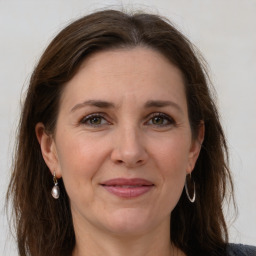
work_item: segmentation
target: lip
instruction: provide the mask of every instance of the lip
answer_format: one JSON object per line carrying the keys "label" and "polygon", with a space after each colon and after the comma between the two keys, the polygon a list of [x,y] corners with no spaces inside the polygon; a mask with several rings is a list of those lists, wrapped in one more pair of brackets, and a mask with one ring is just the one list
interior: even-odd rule
{"label": "lip", "polygon": [[119,197],[124,198],[135,198],[140,196],[148,192],[153,189],[154,185],[153,183],[147,180],[139,178],[128,179],[124,178],[118,178],[114,179],[108,180],[100,184],[101,186],[109,192]]}

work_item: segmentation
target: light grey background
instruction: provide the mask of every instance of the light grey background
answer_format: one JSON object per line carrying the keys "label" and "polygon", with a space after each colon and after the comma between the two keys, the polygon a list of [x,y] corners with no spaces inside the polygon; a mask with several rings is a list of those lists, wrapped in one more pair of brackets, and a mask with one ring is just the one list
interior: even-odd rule
{"label": "light grey background", "polygon": [[231,165],[234,178],[236,195],[239,212],[238,218],[233,224],[230,220],[233,213],[229,214],[228,222],[232,242],[246,243],[256,245],[256,170],[255,166],[256,152],[256,25],[256,0],[171,0],[105,1],[100,1],[36,0],[32,1],[18,0],[0,0],[0,139],[0,255],[16,256],[15,243],[10,234],[7,219],[3,208],[5,195],[7,187],[17,120],[20,109],[20,99],[25,91],[33,68],[41,54],[54,35],[70,21],[92,11],[106,7],[133,9],[140,9],[161,14],[170,18],[199,48],[208,62],[211,70],[211,76],[217,91],[220,111],[224,128],[228,138],[231,156]]}

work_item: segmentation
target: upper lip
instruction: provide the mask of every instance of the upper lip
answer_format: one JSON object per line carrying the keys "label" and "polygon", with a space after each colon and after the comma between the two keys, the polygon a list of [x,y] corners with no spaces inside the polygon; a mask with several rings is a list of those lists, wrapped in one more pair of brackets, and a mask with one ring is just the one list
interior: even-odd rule
{"label": "upper lip", "polygon": [[145,179],[139,178],[134,178],[130,179],[124,178],[114,178],[116,179],[112,179],[102,182],[101,185],[110,186],[150,186],[155,185],[150,181]]}

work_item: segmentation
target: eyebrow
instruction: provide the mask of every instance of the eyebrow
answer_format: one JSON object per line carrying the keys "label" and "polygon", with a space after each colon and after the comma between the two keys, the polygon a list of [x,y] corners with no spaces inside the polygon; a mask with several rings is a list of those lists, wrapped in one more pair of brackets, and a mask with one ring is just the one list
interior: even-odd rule
{"label": "eyebrow", "polygon": [[[71,110],[72,113],[78,109],[88,106],[94,106],[100,108],[115,108],[115,104],[107,101],[101,100],[88,100],[81,103],[75,105]],[[144,105],[145,108],[151,108],[155,107],[160,108],[168,106],[171,106],[175,108],[182,113],[183,113],[182,108],[176,103],[171,101],[157,100],[148,100]]]}
{"label": "eyebrow", "polygon": [[82,108],[86,106],[93,106],[101,108],[113,108],[116,106],[113,103],[101,100],[89,100],[84,102],[83,102],[76,105],[71,109],[71,112],[73,112],[78,109]]}
{"label": "eyebrow", "polygon": [[157,107],[159,108],[169,106],[171,106],[175,108],[182,113],[183,113],[183,111],[181,107],[176,103],[172,101],[155,100],[150,100],[145,103],[145,108]]}

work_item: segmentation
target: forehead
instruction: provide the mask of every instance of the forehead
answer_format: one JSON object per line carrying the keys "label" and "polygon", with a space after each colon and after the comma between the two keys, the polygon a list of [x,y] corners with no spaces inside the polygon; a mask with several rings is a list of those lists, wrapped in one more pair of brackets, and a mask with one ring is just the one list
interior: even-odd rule
{"label": "forehead", "polygon": [[62,100],[67,104],[75,103],[74,101],[79,101],[97,97],[107,97],[112,101],[121,101],[126,97],[133,97],[133,101],[151,100],[152,97],[158,98],[165,100],[175,99],[183,104],[186,104],[184,85],[183,79],[181,71],[159,52],[148,48],[140,47],[129,49],[123,49],[103,51],[94,54],[89,57],[83,62],[75,76],[67,83],[62,96]]}
{"label": "forehead", "polygon": [[[109,50],[98,52],[93,54],[84,60],[77,73],[81,72],[90,72],[94,73],[98,75],[96,78],[100,75],[109,74],[111,73],[114,76],[119,74],[122,75],[128,72],[130,76],[139,74],[144,76],[145,72],[148,76],[158,75],[162,73],[162,76],[166,70],[170,74],[175,74],[182,77],[182,72],[169,60],[161,53],[156,50],[146,47],[139,46],[132,48],[125,48],[119,49]],[[155,72],[148,72],[153,70]]]}

